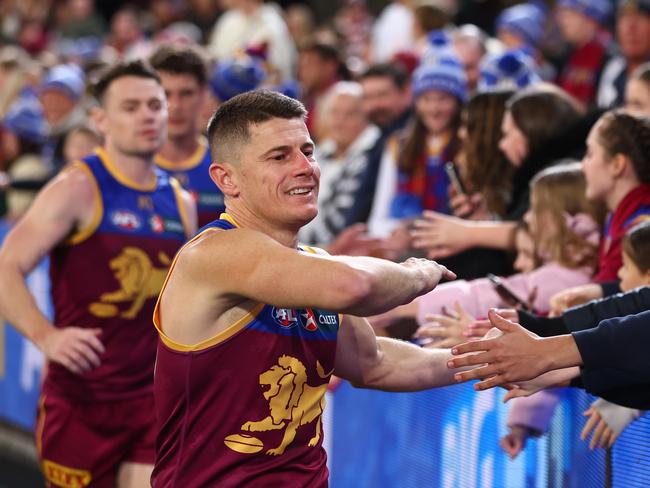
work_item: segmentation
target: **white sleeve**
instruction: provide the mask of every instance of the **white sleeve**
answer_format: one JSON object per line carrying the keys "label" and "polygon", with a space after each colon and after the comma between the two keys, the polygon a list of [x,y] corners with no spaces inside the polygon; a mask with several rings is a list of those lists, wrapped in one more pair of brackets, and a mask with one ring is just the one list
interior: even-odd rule
{"label": "white sleeve", "polygon": [[596,408],[605,422],[617,437],[629,424],[646,412],[618,405],[600,398],[592,403],[592,406]]}
{"label": "white sleeve", "polygon": [[368,222],[368,233],[374,237],[388,237],[391,233],[399,224],[399,219],[390,218],[390,208],[397,191],[397,163],[390,142],[385,146],[382,156],[371,210]]}

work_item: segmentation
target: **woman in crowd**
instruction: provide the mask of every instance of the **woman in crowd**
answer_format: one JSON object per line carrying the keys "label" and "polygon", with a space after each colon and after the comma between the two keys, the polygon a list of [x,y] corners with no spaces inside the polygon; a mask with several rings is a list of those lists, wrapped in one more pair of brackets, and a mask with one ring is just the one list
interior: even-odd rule
{"label": "woman in crowd", "polygon": [[502,222],[469,221],[435,212],[425,212],[422,219],[416,222],[416,229],[412,234],[414,247],[426,250],[429,257],[437,259],[455,254],[466,249],[478,246],[487,246],[499,249],[512,249],[514,245],[514,230],[517,222],[529,208],[529,183],[538,172],[564,158],[581,154],[589,122],[583,120],[580,108],[571,97],[561,90],[550,85],[539,84],[519,92],[508,101],[502,125],[502,136],[499,146],[515,170],[512,182],[512,195]]}

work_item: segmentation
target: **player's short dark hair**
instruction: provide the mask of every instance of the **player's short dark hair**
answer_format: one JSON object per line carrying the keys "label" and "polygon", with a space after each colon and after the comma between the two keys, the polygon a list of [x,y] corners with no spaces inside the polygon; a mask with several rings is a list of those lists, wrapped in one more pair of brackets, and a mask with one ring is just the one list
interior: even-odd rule
{"label": "player's short dark hair", "polygon": [[190,45],[164,44],[158,47],[149,58],[150,65],[157,71],[178,75],[183,74],[194,76],[200,86],[205,86],[207,79],[207,71],[206,62],[201,52],[195,47]]}
{"label": "player's short dark hair", "polygon": [[209,121],[207,133],[213,160],[224,162],[233,162],[238,160],[241,147],[250,140],[250,126],[268,121],[275,118],[290,119],[299,118],[303,119],[308,115],[303,103],[279,93],[267,90],[255,90],[235,96],[220,106]]}
{"label": "player's short dark hair", "polygon": [[161,84],[160,78],[156,72],[149,64],[142,60],[136,60],[119,62],[111,65],[101,72],[91,88],[91,93],[96,100],[103,105],[105,94],[109,87],[114,81],[123,77],[130,76],[155,80],[159,84]]}

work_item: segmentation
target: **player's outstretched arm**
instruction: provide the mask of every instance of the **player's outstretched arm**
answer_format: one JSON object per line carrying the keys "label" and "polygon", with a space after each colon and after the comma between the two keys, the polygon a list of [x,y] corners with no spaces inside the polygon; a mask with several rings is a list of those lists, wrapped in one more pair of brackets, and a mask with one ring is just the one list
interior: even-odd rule
{"label": "player's outstretched arm", "polygon": [[7,236],[0,251],[0,302],[0,313],[22,333],[42,350],[48,359],[61,363],[73,372],[80,373],[98,365],[100,361],[99,356],[104,350],[98,338],[98,330],[72,327],[61,329],[56,329],[39,310],[25,283],[26,277],[46,254],[75,230],[82,228],[92,217],[94,210],[94,186],[84,171],[78,168],[72,168],[60,174],[41,191],[28,211]]}
{"label": "player's outstretched arm", "polygon": [[207,299],[234,297],[272,304],[279,307],[294,308],[311,307],[362,316],[380,313],[408,302],[434,288],[442,278],[452,279],[456,276],[438,263],[424,259],[411,259],[399,264],[381,259],[366,257],[330,256],[300,252],[282,245],[262,233],[247,229],[237,229],[230,231],[211,231],[188,245],[180,254],[172,277],[195,289],[207,290]]}
{"label": "player's outstretched arm", "polygon": [[425,349],[406,342],[381,337],[377,338],[365,318],[345,316],[339,332],[337,347],[335,374],[350,381],[357,386],[392,391],[416,391],[455,383],[453,377],[454,371],[449,370],[446,365],[451,356],[449,349]]}

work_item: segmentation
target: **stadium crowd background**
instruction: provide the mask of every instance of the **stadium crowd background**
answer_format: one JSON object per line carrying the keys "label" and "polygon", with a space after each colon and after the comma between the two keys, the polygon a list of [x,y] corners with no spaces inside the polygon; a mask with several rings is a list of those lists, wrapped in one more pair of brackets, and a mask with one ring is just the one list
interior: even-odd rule
{"label": "stadium crowd background", "polygon": [[[649,284],[647,245],[622,244],[641,277],[631,285],[619,271],[624,259],[611,243],[650,216],[650,195],[647,146],[639,144],[642,160],[635,168],[634,207],[614,236],[610,216],[621,209],[610,205],[608,180],[594,191],[593,175],[583,174],[577,162],[586,155],[588,133],[605,112],[622,107],[638,119],[650,114],[650,0],[469,1],[437,0],[302,2],[265,2],[257,0],[156,0],[127,3],[84,0],[4,0],[0,8],[0,214],[8,227],[25,212],[38,189],[71,161],[88,155],[101,140],[88,115],[94,104],[86,89],[101,69],[120,59],[147,58],[163,44],[193,46],[203,54],[208,67],[208,90],[198,120],[203,129],[218,104],[239,93],[258,88],[277,90],[302,101],[310,112],[308,123],[322,168],[319,217],[303,229],[302,241],[325,247],[332,253],[370,255],[400,260],[412,255],[438,258],[459,275],[459,281],[441,287],[414,305],[371,319],[378,333],[421,342],[427,347],[450,347],[472,336],[472,327],[492,307],[526,308],[542,316],[559,315],[570,306]],[[553,409],[565,399],[557,389],[513,401],[501,445],[509,455],[516,458],[531,437],[543,435],[551,426]],[[621,432],[645,412],[598,400],[589,410],[589,418],[603,427],[586,440],[609,447]],[[521,300],[514,301],[483,276],[499,275]],[[31,426],[18,421],[20,431]]]}

